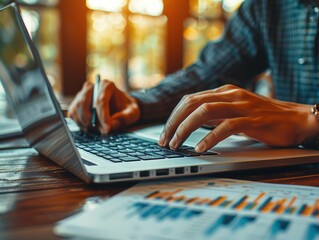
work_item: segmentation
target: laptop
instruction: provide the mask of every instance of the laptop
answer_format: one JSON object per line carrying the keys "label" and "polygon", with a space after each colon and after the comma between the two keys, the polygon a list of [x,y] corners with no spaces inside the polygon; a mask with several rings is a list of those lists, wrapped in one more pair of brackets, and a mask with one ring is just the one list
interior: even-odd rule
{"label": "laptop", "polygon": [[235,135],[225,140],[209,151],[201,155],[194,152],[193,147],[209,130],[199,129],[192,134],[181,149],[176,151],[160,148],[156,143],[163,126],[159,125],[146,127],[126,132],[112,134],[105,136],[100,136],[79,131],[71,131],[63,115],[46,75],[38,52],[22,20],[18,6],[13,3],[0,10],[0,78],[7,95],[13,107],[25,137],[29,143],[33,147],[41,154],[80,178],[85,182],[104,183],[195,175],[229,171],[319,162],[319,151],[299,148],[289,149],[274,149],[247,138]]}

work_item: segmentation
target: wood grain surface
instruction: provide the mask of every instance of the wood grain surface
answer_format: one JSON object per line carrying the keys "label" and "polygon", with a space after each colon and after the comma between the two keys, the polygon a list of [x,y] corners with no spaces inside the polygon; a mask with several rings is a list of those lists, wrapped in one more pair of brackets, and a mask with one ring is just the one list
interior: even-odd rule
{"label": "wood grain surface", "polygon": [[[133,183],[109,184],[100,185],[86,184],[51,161],[31,151],[21,152],[15,153],[15,150],[0,150],[0,239],[58,239],[53,232],[53,228],[56,222],[84,209],[93,207],[101,201],[133,185]],[[319,186],[319,165],[300,165],[290,167],[222,173],[211,175],[213,177],[225,177],[274,183],[295,184],[311,186]]]}

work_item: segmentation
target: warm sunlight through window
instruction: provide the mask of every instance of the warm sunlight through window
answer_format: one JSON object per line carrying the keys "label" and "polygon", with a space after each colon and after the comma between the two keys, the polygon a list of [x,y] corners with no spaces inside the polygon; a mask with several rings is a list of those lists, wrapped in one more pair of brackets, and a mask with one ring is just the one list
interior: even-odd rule
{"label": "warm sunlight through window", "polygon": [[[54,91],[59,92],[61,87],[60,62],[59,43],[59,39],[56,33],[59,32],[60,24],[59,19],[59,15],[56,9],[52,7],[48,8],[41,8],[43,9],[28,7],[21,7],[22,16],[28,31],[33,40],[36,44],[38,48],[49,80],[51,84],[54,89]],[[41,1],[37,0],[36,2],[45,4],[49,6],[52,4],[56,4],[59,2],[57,0]],[[23,56],[19,56],[17,60],[19,65],[23,64],[24,60]],[[31,0],[26,0],[23,2],[31,3]]]}
{"label": "warm sunlight through window", "polygon": [[129,10],[134,13],[138,13],[153,16],[160,16],[163,12],[164,5],[162,0],[130,0],[129,6]]}
{"label": "warm sunlight through window", "polygon": [[223,33],[225,24],[234,11],[236,11],[241,4],[245,0],[189,0],[189,5],[191,17],[185,20],[184,25],[185,27],[183,36],[184,38],[184,54],[183,56],[184,66],[187,66],[193,63],[198,57],[199,53],[205,44],[209,41],[215,40],[219,38]]}
{"label": "warm sunlight through window", "polygon": [[[87,0],[83,1],[75,0],[15,0],[22,3],[23,16],[30,34],[38,46],[50,81],[56,91],[67,88],[72,89],[77,83],[80,88],[80,82],[74,83],[69,83],[67,78],[74,69],[70,69],[68,57],[64,54],[69,47],[78,54],[79,58],[75,62],[82,70],[85,66],[87,70],[80,73],[89,81],[95,82],[97,72],[105,79],[115,82],[118,87],[123,90],[143,89],[153,86],[163,79],[165,75],[192,64],[197,60],[199,52],[207,42],[216,40],[222,36],[225,25],[230,17],[244,0],[108,0]],[[76,29],[74,33],[67,37],[64,31],[71,22]],[[70,47],[69,40],[75,38],[78,44]],[[22,56],[17,59],[18,63],[23,65],[25,61]],[[75,26],[79,20],[82,26]],[[9,2],[9,0],[0,0],[0,2]],[[87,24],[83,24],[86,18]]]}
{"label": "warm sunlight through window", "polygon": [[[98,71],[103,77],[115,82],[120,89],[138,89],[152,86],[157,83],[162,79],[165,72],[165,57],[166,17],[162,15],[163,11],[164,5],[162,0],[87,0],[86,3],[90,10],[88,16],[88,34],[87,41],[88,45],[87,62],[87,67],[88,79],[93,82]],[[124,8],[130,11],[123,11]]]}
{"label": "warm sunlight through window", "polygon": [[101,10],[111,12],[117,12],[121,11],[123,7],[127,4],[127,0],[87,0],[86,3],[87,7],[94,10]]}
{"label": "warm sunlight through window", "polygon": [[224,11],[229,12],[227,13],[231,13],[235,11],[241,4],[244,0],[224,0],[223,3],[223,7]]}

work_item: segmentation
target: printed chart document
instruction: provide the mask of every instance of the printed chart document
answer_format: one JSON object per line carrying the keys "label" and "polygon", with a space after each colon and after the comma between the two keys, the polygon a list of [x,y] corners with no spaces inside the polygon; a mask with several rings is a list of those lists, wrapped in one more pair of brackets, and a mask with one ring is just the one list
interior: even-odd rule
{"label": "printed chart document", "polygon": [[217,239],[221,240],[238,239],[246,240],[251,239],[299,239],[312,240],[319,239],[319,188],[290,185],[280,185],[228,179],[198,178],[194,179],[148,182],[139,184],[107,200],[93,210],[85,211],[60,222],[56,226],[55,230],[56,234],[64,236],[71,236],[79,238],[106,239],[177,239],[186,240]]}

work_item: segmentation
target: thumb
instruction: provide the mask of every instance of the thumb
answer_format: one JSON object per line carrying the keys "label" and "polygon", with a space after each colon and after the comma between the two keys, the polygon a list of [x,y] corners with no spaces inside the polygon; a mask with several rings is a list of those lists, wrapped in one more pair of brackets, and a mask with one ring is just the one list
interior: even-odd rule
{"label": "thumb", "polygon": [[112,131],[116,131],[117,130],[124,126],[122,118],[118,117],[119,118],[112,118],[111,121],[110,126],[112,130]]}
{"label": "thumb", "polygon": [[138,119],[138,114],[134,108],[132,108],[128,107],[119,112],[116,113],[111,116],[111,129],[113,130],[117,130],[128,125],[135,123]]}

